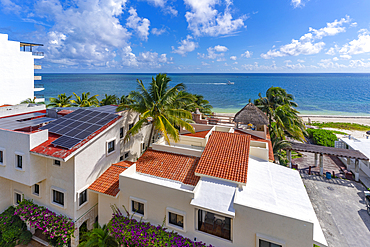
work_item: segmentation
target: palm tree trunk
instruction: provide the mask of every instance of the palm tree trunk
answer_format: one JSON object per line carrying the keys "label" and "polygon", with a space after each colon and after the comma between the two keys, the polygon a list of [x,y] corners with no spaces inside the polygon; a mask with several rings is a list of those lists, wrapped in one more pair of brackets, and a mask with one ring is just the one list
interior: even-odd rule
{"label": "palm tree trunk", "polygon": [[148,146],[149,148],[151,143],[154,130],[154,121],[152,121],[152,125],[149,139],[148,144]]}

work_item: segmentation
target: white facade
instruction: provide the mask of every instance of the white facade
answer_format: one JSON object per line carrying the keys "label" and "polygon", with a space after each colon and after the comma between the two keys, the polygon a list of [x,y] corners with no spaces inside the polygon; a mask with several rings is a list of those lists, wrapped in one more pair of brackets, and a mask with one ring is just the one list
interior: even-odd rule
{"label": "white facade", "polygon": [[[38,56],[32,55],[32,52],[25,52],[20,50],[20,42],[12,41],[8,41],[8,34],[0,34],[0,72],[1,76],[0,83],[1,90],[0,91],[0,105],[8,104],[12,105],[19,104],[20,102],[29,98],[33,99],[35,90],[34,83],[34,68],[41,68],[34,65],[34,59],[42,58],[44,56]],[[40,90],[39,87],[36,91]]]}
{"label": "white facade", "polygon": [[[130,155],[126,159],[133,159],[141,155],[141,151],[144,133],[127,143],[124,142],[120,134],[122,128],[125,135],[128,129],[128,124],[137,121],[137,113],[121,112],[122,117],[108,127],[75,151],[66,157],[58,157],[58,150],[47,153],[41,153],[31,150],[39,145],[44,146],[49,137],[48,130],[42,130],[31,132],[14,131],[0,128],[0,149],[4,158],[0,164],[0,199],[0,212],[12,205],[16,205],[16,193],[21,194],[23,198],[33,200],[36,204],[44,206],[57,213],[65,215],[74,221],[77,228],[86,221],[90,230],[97,217],[97,210],[98,196],[86,190],[90,184],[96,180],[112,163],[116,163],[125,155],[123,151],[130,150]],[[54,202],[54,191],[63,193],[64,199],[63,205]],[[80,205],[79,199],[83,191],[87,191],[87,201]],[[115,148],[113,152],[107,153],[108,142],[115,142]],[[22,168],[17,167],[18,156],[22,156]],[[79,237],[72,242],[72,246],[77,246]],[[37,195],[35,191],[35,185],[39,188]],[[35,106],[35,110],[39,110],[40,106]],[[78,229],[74,235],[78,236]]]}
{"label": "white facade", "polygon": [[[238,183],[213,177],[202,176],[196,186],[187,185],[180,182],[137,172],[136,163],[119,175],[119,185],[120,191],[115,197],[101,193],[95,193],[98,195],[99,207],[98,211],[100,224],[107,224],[111,218],[112,212],[109,205],[117,205],[121,212],[125,212],[124,207],[132,213],[132,200],[144,204],[144,215],[134,214],[137,219],[148,221],[155,225],[162,225],[164,218],[167,229],[176,231],[192,240],[201,241],[214,246],[241,246],[260,247],[259,239],[285,247],[311,247],[315,244],[322,246],[328,246],[302,181],[298,172],[276,164],[268,162],[268,152],[259,149],[268,149],[267,143],[259,142],[251,143],[248,171],[247,184],[244,186]],[[200,157],[205,145],[198,137],[180,136],[179,143],[168,145],[161,140],[152,146],[154,150]],[[217,219],[223,220],[230,219],[230,239],[226,239],[204,231],[199,228],[199,217],[204,217],[205,211],[214,214]],[[169,223],[169,211],[183,217],[183,228]],[[224,128],[223,132],[233,132],[232,128]],[[190,144],[192,137],[194,142],[192,147]],[[210,133],[203,139],[208,139]],[[210,127],[211,131],[216,127]]]}

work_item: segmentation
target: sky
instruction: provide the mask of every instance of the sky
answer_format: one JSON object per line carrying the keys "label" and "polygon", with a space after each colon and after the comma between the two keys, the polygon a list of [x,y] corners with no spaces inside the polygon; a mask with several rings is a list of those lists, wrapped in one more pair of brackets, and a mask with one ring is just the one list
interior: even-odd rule
{"label": "sky", "polygon": [[37,62],[43,66],[42,72],[127,73],[311,73],[354,72],[366,73],[370,71],[370,0],[364,0],[173,0],[65,0],[0,0],[0,33],[8,34],[10,40],[44,44],[37,50],[45,53],[45,57]]}

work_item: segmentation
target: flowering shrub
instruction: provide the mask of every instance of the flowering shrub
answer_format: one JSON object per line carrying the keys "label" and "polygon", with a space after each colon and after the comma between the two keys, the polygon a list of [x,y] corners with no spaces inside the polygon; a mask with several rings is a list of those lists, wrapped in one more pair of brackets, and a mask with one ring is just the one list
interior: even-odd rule
{"label": "flowering shrub", "polygon": [[15,211],[14,215],[18,215],[20,217],[24,220],[30,223],[30,225],[42,231],[42,233],[48,235],[48,236],[56,246],[62,246],[67,244],[70,240],[71,236],[73,236],[74,228],[74,224],[72,220],[66,217],[61,215],[57,215],[56,213],[51,211],[45,207],[36,205],[30,200],[24,200],[20,202]]}
{"label": "flowering shrub", "polygon": [[[194,242],[189,239],[182,236],[175,232],[169,232],[161,226],[155,226],[148,223],[143,222],[139,222],[129,216],[128,212],[126,210],[127,216],[123,216],[121,212],[116,208],[114,208],[113,216],[109,224],[111,234],[118,242],[124,246],[131,247],[142,247],[147,246],[160,247],[164,246],[173,247],[179,247],[183,246],[192,247],[202,247],[207,245],[200,242]],[[212,245],[207,246],[212,247]]]}

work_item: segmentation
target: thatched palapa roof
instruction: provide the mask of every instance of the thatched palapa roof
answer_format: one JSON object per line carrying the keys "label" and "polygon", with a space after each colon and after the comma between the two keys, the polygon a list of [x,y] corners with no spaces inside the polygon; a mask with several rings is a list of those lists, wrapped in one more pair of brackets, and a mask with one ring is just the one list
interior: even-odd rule
{"label": "thatched palapa roof", "polygon": [[268,119],[264,112],[263,112],[257,107],[252,103],[248,103],[246,106],[237,113],[236,113],[234,118],[234,122],[244,124],[248,124],[250,123],[254,125],[268,125],[269,123]]}

